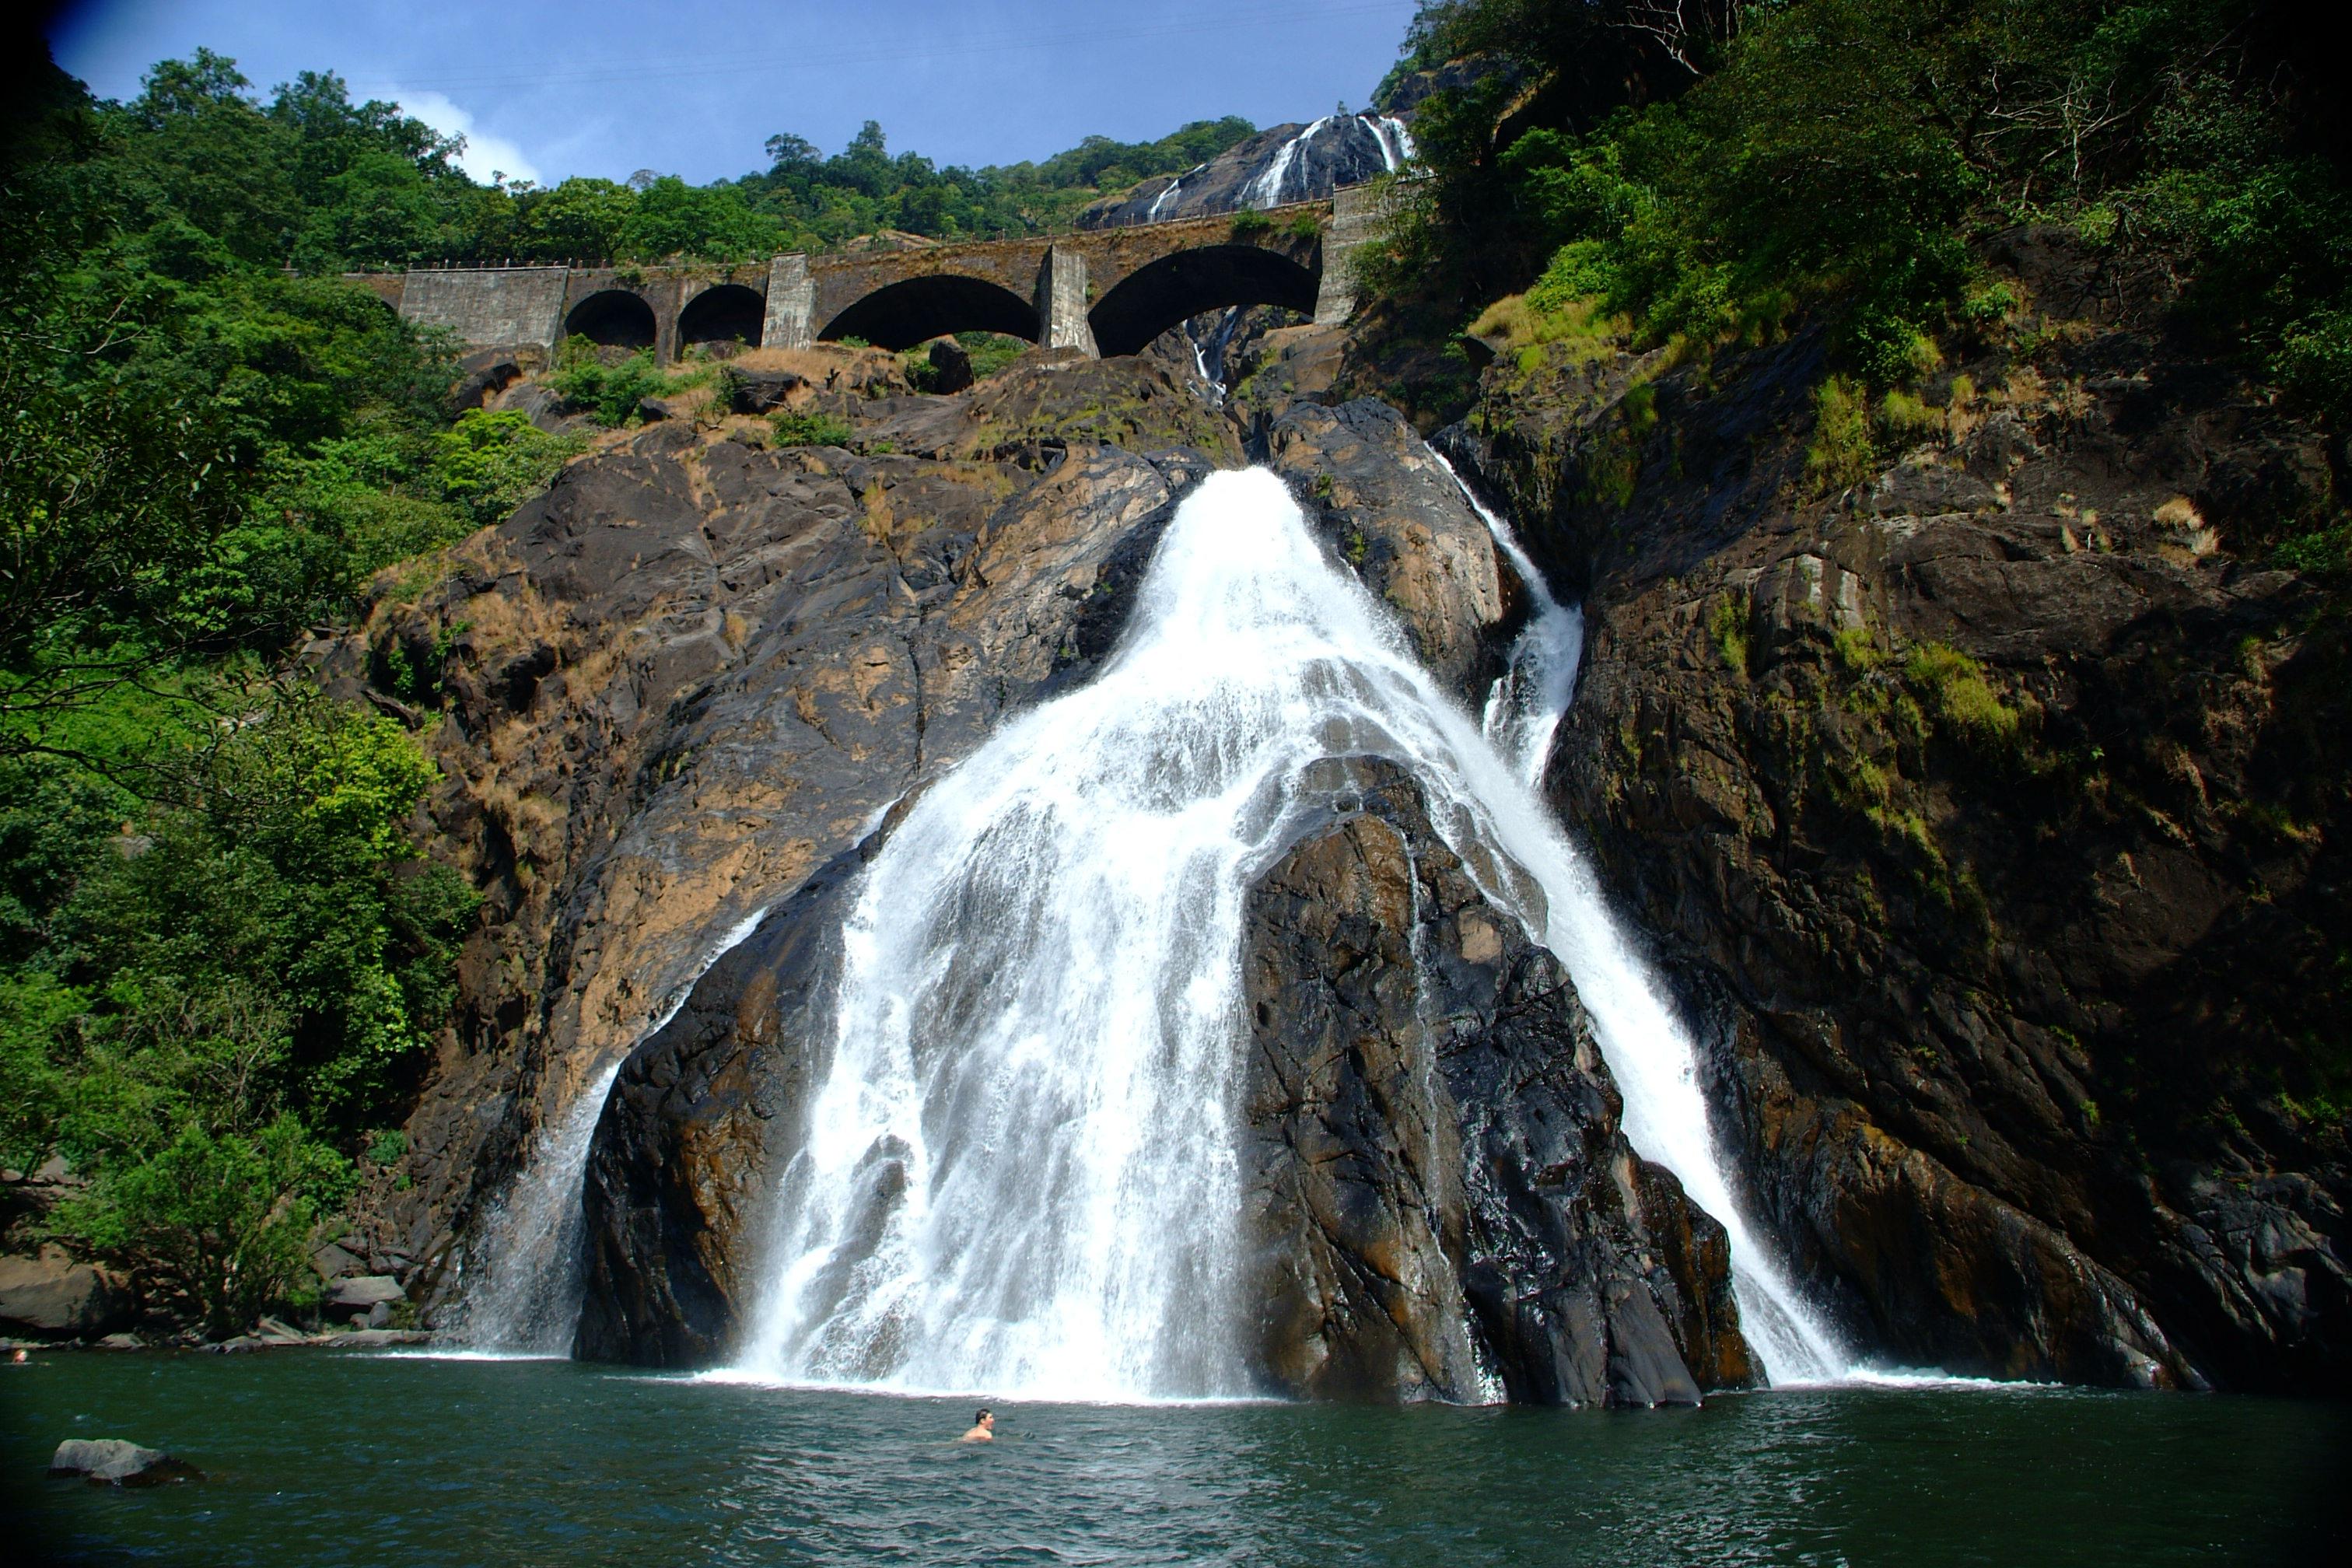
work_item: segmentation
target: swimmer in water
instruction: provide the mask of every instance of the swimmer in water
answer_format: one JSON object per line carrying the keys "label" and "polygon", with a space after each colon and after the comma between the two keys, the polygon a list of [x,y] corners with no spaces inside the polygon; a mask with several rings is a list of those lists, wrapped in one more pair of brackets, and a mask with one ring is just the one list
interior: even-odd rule
{"label": "swimmer in water", "polygon": [[994,1419],[992,1411],[982,1407],[976,1414],[973,1426],[958,1440],[964,1443],[982,1443],[992,1442]]}

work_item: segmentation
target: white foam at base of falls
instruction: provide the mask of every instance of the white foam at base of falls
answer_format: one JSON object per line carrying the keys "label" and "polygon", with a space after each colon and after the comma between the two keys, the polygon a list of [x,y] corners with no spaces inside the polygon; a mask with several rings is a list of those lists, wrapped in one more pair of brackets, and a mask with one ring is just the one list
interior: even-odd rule
{"label": "white foam at base of falls", "polygon": [[[1255,470],[1213,475],[1182,503],[1156,552],[1124,638],[1094,680],[1012,721],[919,800],[868,868],[845,926],[834,1027],[812,1071],[806,1146],[780,1176],[767,1288],[749,1326],[734,1373],[774,1381],[1065,1399],[1221,1398],[1252,1391],[1241,1341],[1235,1091],[1245,1036],[1239,971],[1246,894],[1296,831],[1303,773],[1320,759],[1369,752],[1403,762],[1423,784],[1433,823],[1498,906],[1514,911],[1570,969],[1625,1096],[1627,1134],[1730,1230],[1740,1300],[1761,1360],[1775,1377],[1843,1364],[1741,1224],[1707,1127],[1690,1041],[1608,915],[1591,873],[1530,787],[1528,758],[1506,755],[1415,660],[1384,607],[1322,553],[1279,479]],[[1547,746],[1563,682],[1532,656],[1502,734],[1515,746]]]}
{"label": "white foam at base of falls", "polygon": [[[485,1275],[467,1292],[461,1341],[477,1351],[545,1355],[568,1354],[579,1315],[584,1258],[583,1179],[595,1128],[627,1051],[606,1062],[561,1115],[542,1124],[523,1168],[488,1220]],[[701,954],[689,979],[674,991],[658,1017],[638,1038],[651,1038],[680,1012],[700,975],[719,957],[748,937],[766,914],[764,908],[744,918]]]}

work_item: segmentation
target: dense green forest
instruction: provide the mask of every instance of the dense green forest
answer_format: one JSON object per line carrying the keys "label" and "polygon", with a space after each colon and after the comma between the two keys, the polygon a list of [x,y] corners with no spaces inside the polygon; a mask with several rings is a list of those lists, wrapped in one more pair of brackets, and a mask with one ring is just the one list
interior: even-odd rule
{"label": "dense green forest", "polygon": [[[2332,419],[2352,413],[2352,211],[2342,99],[2315,77],[2293,8],[2261,0],[1702,0],[1673,9],[1612,0],[1446,0],[1423,5],[1411,29],[1403,71],[1469,57],[1501,67],[1423,105],[1414,127],[1430,179],[1405,191],[1376,279],[1411,333],[1455,333],[1501,298],[1524,340],[1614,332],[1643,344],[1756,342],[1806,320],[1830,320],[1853,394],[1879,400],[1928,369],[1940,348],[1998,322],[2010,302],[1977,259],[1979,240],[2020,223],[2057,222],[2185,283],[2178,328]],[[2243,542],[2305,566],[2343,567],[2347,540],[2339,521],[2299,534]],[[1467,363],[1407,394],[1458,409],[1467,394]]]}
{"label": "dense green forest", "polygon": [[309,636],[349,622],[370,574],[500,519],[579,448],[513,415],[447,409],[454,346],[422,335],[332,273],[432,258],[743,257],[897,227],[939,236],[1016,231],[1062,220],[1100,189],[1193,163],[1251,132],[1244,121],[1204,121],[1144,145],[1095,139],[1040,164],[973,172],[887,153],[877,125],[829,159],[793,136],[774,137],[766,172],[698,188],[671,178],[482,186],[456,168],[453,144],[385,102],[353,103],[336,77],[307,73],[262,100],[225,58],[162,63],[131,102],[101,102],[45,62],[0,107],[0,1164],[28,1170],[56,1152],[91,1184],[49,1220],[60,1237],[140,1268],[222,1331],[303,1289],[305,1247],[368,1166],[391,1162],[476,900],[455,876],[421,859],[406,827],[433,769],[403,723],[319,697],[294,657]]}

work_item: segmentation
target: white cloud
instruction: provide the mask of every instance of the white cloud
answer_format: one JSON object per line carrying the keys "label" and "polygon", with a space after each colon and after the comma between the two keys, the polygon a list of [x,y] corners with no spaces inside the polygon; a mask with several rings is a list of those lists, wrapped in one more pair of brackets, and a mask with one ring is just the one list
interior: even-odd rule
{"label": "white cloud", "polygon": [[509,181],[525,180],[536,183],[542,177],[537,166],[512,140],[478,130],[473,114],[437,91],[398,94],[403,110],[446,136],[464,136],[467,144],[456,162],[474,180],[488,184],[495,174],[503,174]]}

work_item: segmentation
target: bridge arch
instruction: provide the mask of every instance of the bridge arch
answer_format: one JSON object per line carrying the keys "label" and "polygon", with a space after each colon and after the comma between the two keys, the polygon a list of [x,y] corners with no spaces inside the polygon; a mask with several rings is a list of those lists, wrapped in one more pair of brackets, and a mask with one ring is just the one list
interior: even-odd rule
{"label": "bridge arch", "polygon": [[739,342],[754,348],[761,343],[766,311],[766,299],[755,289],[740,284],[721,283],[702,290],[686,303],[677,321],[677,341],[681,349],[689,344]]}
{"label": "bridge arch", "polygon": [[1107,356],[1137,353],[1162,332],[1203,311],[1237,305],[1275,305],[1311,314],[1316,308],[1318,281],[1315,270],[1284,254],[1247,244],[1221,244],[1182,250],[1139,267],[1095,304],[1087,317],[1099,352]]}
{"label": "bridge arch", "polygon": [[635,350],[655,348],[658,336],[658,324],[652,307],[636,293],[624,289],[604,289],[584,298],[567,313],[564,323],[565,336],[583,336],[598,345]]}
{"label": "bridge arch", "polygon": [[904,279],[866,293],[835,314],[816,335],[824,341],[855,336],[878,347],[902,351],[946,333],[973,330],[994,331],[1037,342],[1041,334],[1035,304],[1001,285],[968,276],[942,273]]}

